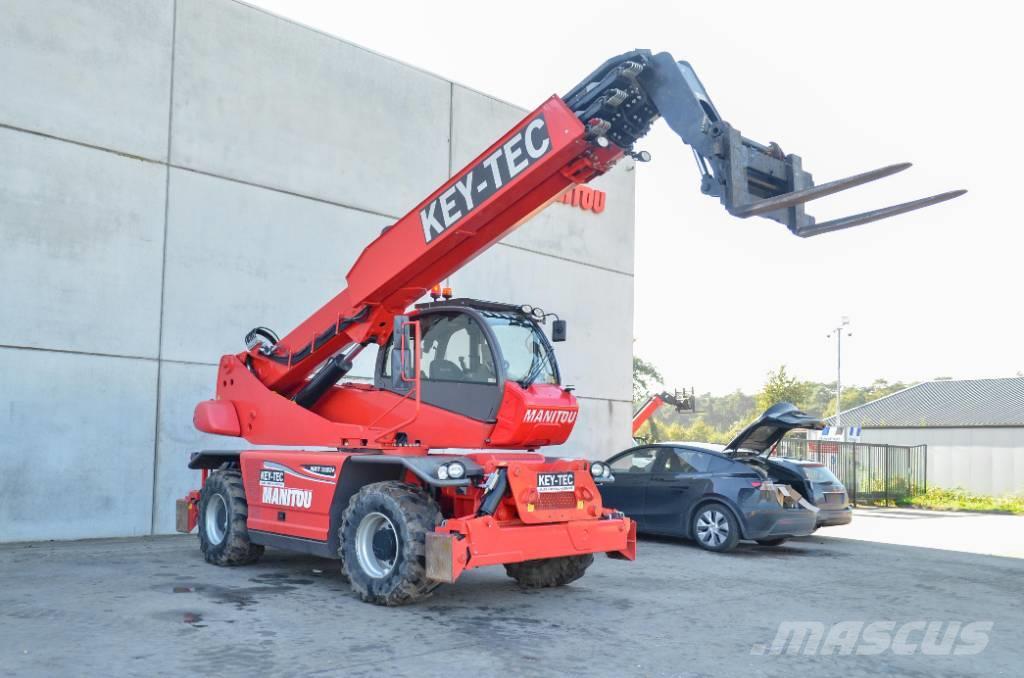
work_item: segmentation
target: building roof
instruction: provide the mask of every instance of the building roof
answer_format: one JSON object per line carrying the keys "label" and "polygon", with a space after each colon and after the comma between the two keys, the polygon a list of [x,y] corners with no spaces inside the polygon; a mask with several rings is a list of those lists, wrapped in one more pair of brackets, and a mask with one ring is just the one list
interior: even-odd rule
{"label": "building roof", "polygon": [[[959,427],[1024,426],[1024,377],[989,379],[939,380],[922,383],[842,412],[841,420],[844,425],[859,425],[865,428],[912,428]],[[834,416],[826,421],[835,424]]]}

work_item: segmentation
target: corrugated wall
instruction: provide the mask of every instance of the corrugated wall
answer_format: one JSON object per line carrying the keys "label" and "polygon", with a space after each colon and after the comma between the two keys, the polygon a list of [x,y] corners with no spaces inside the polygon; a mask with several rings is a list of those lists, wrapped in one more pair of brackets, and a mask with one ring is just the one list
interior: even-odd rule
{"label": "corrugated wall", "polygon": [[917,428],[863,429],[861,442],[900,445],[927,445],[927,486],[946,488],[962,487],[973,492],[987,495],[1024,494],[1024,428],[1002,427],[972,428]]}
{"label": "corrugated wall", "polygon": [[[6,0],[0,38],[0,541],[139,535],[173,530],[173,501],[198,482],[184,464],[191,449],[239,446],[240,441],[199,435],[190,425],[194,402],[211,396],[218,356],[242,349],[242,335],[256,324],[287,331],[339,290],[357,253],[387,224],[398,218],[519,119],[524,111],[451,82],[231,0],[134,0],[128,4],[93,0]],[[594,184],[608,192],[607,210],[597,215],[557,203],[453,278],[458,295],[533,303],[570,319],[570,340],[557,348],[566,382],[576,385],[583,411],[564,453],[603,456],[630,439],[634,178],[626,164]]]}

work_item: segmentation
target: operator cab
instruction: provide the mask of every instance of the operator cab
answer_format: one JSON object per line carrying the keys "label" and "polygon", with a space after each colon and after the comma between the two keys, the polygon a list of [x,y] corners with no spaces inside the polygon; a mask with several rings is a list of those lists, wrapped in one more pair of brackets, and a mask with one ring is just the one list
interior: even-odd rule
{"label": "operator cab", "polygon": [[[534,384],[560,385],[560,377],[553,349],[540,326],[547,316],[543,311],[529,307],[467,299],[453,299],[418,305],[409,318],[420,322],[420,363],[421,399],[425,403],[482,421],[494,421],[503,396],[505,383],[511,381],[525,389]],[[392,373],[394,335],[378,354],[375,384],[378,388],[397,391]],[[564,321],[558,320],[554,336],[564,339]]]}

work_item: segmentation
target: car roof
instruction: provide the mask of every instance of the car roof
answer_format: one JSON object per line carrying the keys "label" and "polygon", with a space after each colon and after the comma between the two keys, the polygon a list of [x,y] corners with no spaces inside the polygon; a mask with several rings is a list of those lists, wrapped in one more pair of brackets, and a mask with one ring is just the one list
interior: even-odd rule
{"label": "car roof", "polygon": [[625,451],[650,447],[686,447],[693,448],[720,454],[725,449],[724,445],[703,442],[687,441],[661,441],[637,445]]}
{"label": "car roof", "polygon": [[721,452],[725,449],[725,445],[704,442],[688,441],[675,441],[668,444],[675,446],[682,446],[700,449],[715,452]]}

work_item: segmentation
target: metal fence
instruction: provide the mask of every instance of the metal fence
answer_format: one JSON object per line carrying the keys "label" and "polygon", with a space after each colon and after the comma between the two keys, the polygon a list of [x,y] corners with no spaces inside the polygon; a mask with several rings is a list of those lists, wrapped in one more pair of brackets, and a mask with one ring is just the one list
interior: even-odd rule
{"label": "metal fence", "polygon": [[888,506],[927,490],[927,445],[904,446],[798,439],[788,439],[781,440],[776,456],[820,462],[829,468],[845,486],[853,504]]}

